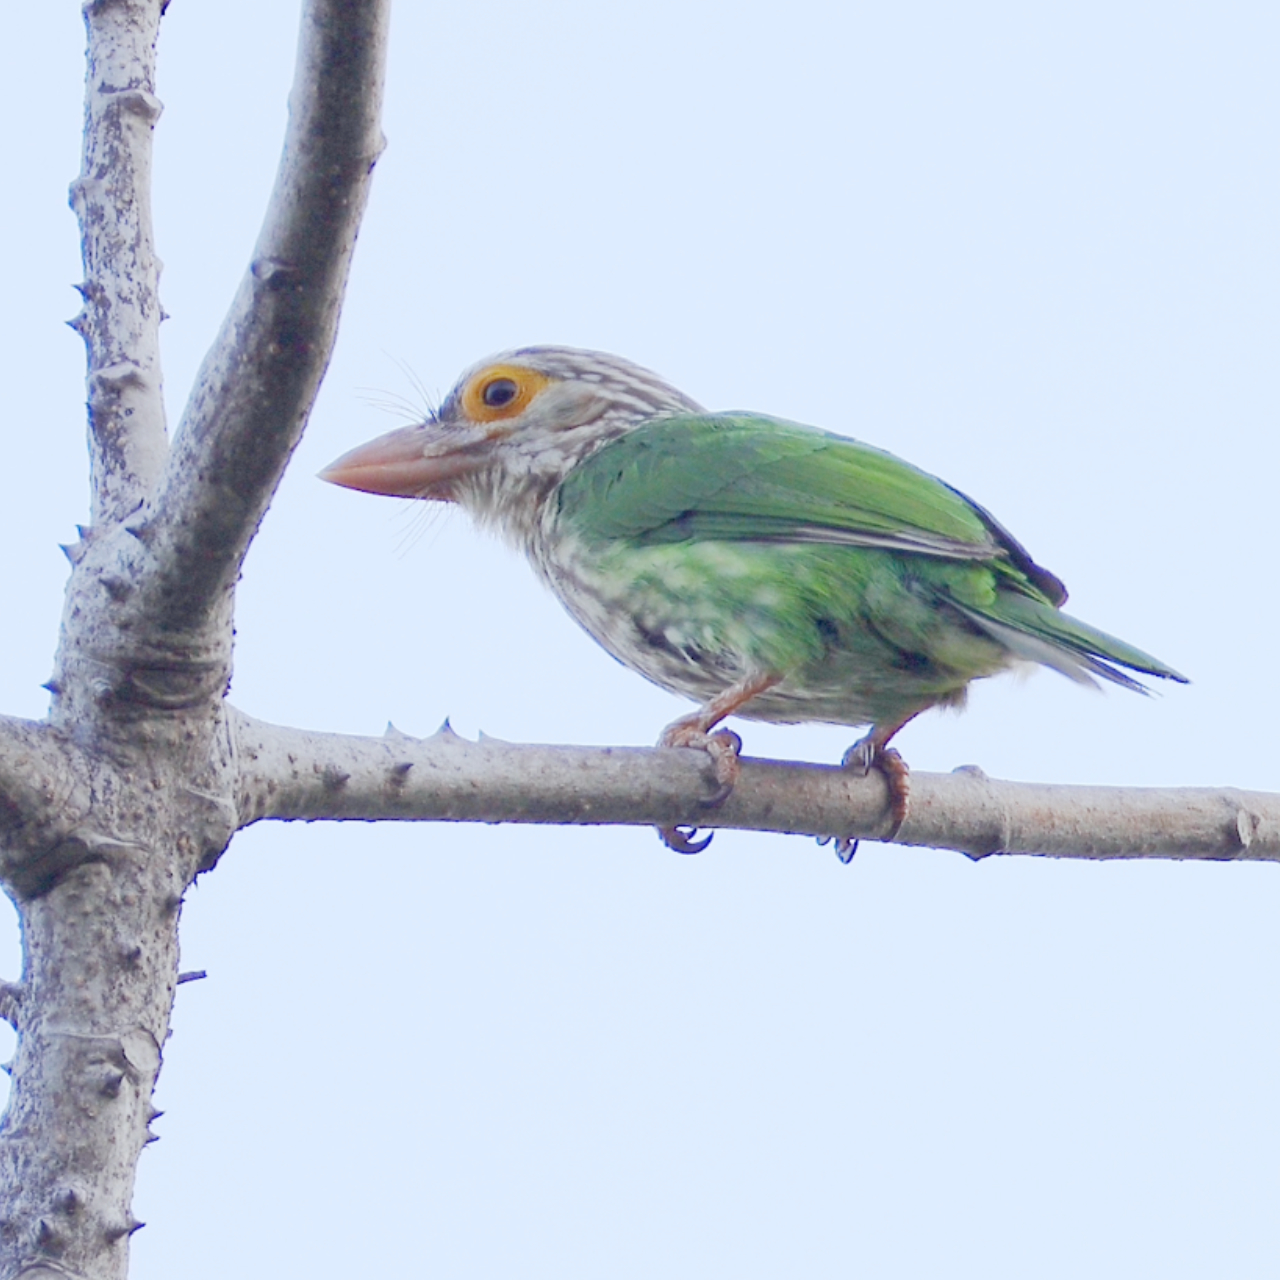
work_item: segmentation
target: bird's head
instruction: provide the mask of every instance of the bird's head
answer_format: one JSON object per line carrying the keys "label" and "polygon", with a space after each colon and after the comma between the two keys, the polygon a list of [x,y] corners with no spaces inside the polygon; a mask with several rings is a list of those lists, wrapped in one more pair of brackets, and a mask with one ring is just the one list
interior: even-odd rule
{"label": "bird's head", "polygon": [[697,404],[651,372],[618,357],[591,351],[549,346],[523,348],[487,359],[465,372],[438,411],[419,424],[393,431],[349,452],[320,473],[323,480],[364,492],[456,502],[481,518],[503,523],[520,509],[538,505],[573,466],[607,442],[658,415],[701,411]]}

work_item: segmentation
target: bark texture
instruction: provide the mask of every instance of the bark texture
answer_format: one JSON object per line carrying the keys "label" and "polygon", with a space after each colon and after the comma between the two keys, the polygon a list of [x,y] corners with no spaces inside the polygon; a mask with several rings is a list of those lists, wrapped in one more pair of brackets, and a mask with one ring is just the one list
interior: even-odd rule
{"label": "bark texture", "polygon": [[[700,751],[514,745],[491,739],[468,743],[446,727],[429,739],[417,740],[390,729],[382,739],[314,733],[264,724],[235,712],[234,737],[239,784],[238,821],[241,826],[262,819],[416,820],[578,824],[684,825],[768,831],[819,837],[881,839],[892,824],[887,787],[878,772],[863,777],[839,767],[744,758],[740,780],[725,803],[709,808],[704,798],[719,790],[707,755]],[[971,765],[949,774],[913,773],[911,813],[893,843],[958,850],[976,859],[1000,853],[1103,859],[1154,857],[1177,859],[1280,861],[1280,796],[1225,788],[1133,788],[1048,785],[996,781]]]}
{"label": "bark texture", "polygon": [[151,133],[161,107],[153,93],[155,44],[163,0],[89,0],[84,169],[71,191],[85,245],[84,309],[75,323],[87,345],[93,523],[67,552],[72,564],[47,724],[0,720],[0,873],[19,910],[24,942],[23,980],[0,989],[0,1013],[19,1030],[11,1099],[0,1132],[0,1274],[120,1280],[127,1274],[132,1192],[178,979],[178,922],[183,895],[199,871],[212,867],[237,828],[237,783],[225,695],[231,669],[233,587],[245,553],[301,433],[332,349],[343,290],[376,156],[388,6],[385,0],[311,0],[305,8],[284,154],[254,260],[194,390],[172,449],[166,444],[157,339],[160,310],[149,211]]}

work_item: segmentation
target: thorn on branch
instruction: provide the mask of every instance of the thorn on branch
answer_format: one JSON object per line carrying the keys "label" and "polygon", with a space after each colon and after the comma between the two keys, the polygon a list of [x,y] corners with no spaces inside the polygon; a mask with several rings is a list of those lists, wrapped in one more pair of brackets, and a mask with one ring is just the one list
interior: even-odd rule
{"label": "thorn on branch", "polygon": [[[194,970],[180,973],[176,980],[179,985],[190,982],[201,980],[207,978],[207,971],[203,970]],[[155,1115],[163,1114],[156,1111]]]}
{"label": "thorn on branch", "polygon": [[59,1254],[64,1250],[66,1243],[65,1235],[54,1227],[46,1219],[39,1219],[36,1231],[36,1245],[42,1252],[55,1255]]}
{"label": "thorn on branch", "polygon": [[420,740],[398,729],[393,722],[388,721],[386,729],[384,733],[384,737],[394,740],[415,743]]}
{"label": "thorn on branch", "polygon": [[108,1241],[113,1243],[134,1233],[143,1227],[144,1223],[129,1215],[124,1223],[111,1225],[104,1228],[104,1235]]}
{"label": "thorn on branch", "polygon": [[446,717],[433,736],[437,738],[457,740],[458,736],[452,728],[449,717]]}

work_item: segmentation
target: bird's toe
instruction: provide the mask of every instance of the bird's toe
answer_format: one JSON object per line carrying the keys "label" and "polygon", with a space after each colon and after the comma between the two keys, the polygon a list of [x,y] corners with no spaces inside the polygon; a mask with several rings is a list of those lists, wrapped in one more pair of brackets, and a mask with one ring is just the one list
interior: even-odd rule
{"label": "bird's toe", "polygon": [[[910,804],[910,768],[896,749],[886,746],[871,733],[849,747],[842,758],[842,766],[865,777],[875,767],[884,777],[888,787],[890,804],[889,811],[891,826],[882,838],[891,841],[898,833],[908,817]],[[851,849],[847,858],[842,856],[842,861],[848,861],[852,856]]]}
{"label": "bird's toe", "polygon": [[678,853],[687,855],[698,854],[707,848],[712,841],[714,833],[709,833],[701,839],[696,839],[698,828],[690,826],[657,827],[658,834],[666,847]]}

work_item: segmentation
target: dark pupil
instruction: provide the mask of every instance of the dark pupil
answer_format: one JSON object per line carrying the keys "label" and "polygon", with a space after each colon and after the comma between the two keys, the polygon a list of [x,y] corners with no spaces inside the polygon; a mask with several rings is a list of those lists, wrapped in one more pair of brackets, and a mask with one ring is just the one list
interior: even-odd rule
{"label": "dark pupil", "polygon": [[487,406],[496,408],[505,406],[515,399],[518,393],[518,387],[512,379],[500,378],[488,383],[483,392],[483,401]]}

